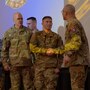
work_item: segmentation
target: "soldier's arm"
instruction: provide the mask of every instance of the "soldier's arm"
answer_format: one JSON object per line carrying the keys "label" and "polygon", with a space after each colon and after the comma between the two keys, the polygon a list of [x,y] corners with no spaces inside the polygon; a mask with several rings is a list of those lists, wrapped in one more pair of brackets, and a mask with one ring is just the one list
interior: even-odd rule
{"label": "soldier's arm", "polygon": [[9,58],[9,51],[10,43],[9,38],[7,33],[5,33],[5,34],[2,41],[2,49],[1,54],[2,62],[3,66],[4,66],[8,64],[7,61]]}
{"label": "soldier's arm", "polygon": [[74,23],[75,24],[71,24],[68,26],[69,34],[71,34],[71,36],[70,40],[65,43],[65,51],[67,54],[71,54],[75,51],[79,50],[80,47],[82,43],[81,39],[81,35],[80,30],[78,25]]}
{"label": "soldier's arm", "polygon": [[71,54],[75,51],[79,50],[80,47],[82,43],[81,39],[81,35],[80,30],[76,24],[74,23],[75,24],[71,24],[68,26],[68,30],[70,30],[70,33],[68,34],[71,34],[71,37],[69,41],[65,43],[64,48],[63,50],[59,48],[55,49],[53,49],[54,53],[59,54],[68,53],[66,54]]}
{"label": "soldier's arm", "polygon": [[57,39],[58,43],[57,41],[57,47],[55,48],[49,48],[48,50],[54,54],[61,55],[64,53],[64,48],[62,39],[59,35]]}
{"label": "soldier's arm", "polygon": [[46,53],[47,49],[40,47],[38,47],[38,46],[37,33],[33,34],[30,41],[30,45],[28,46],[30,46],[30,50],[34,53]]}
{"label": "soldier's arm", "polygon": [[81,37],[78,35],[73,35],[72,39],[68,42],[65,44],[65,52],[72,50],[76,50],[74,51],[79,50],[81,43]]}

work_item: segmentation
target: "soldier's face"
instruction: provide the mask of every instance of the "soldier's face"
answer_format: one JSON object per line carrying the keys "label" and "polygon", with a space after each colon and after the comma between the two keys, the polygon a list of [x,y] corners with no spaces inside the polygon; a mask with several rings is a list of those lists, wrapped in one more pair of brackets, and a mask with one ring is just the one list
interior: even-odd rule
{"label": "soldier's face", "polygon": [[67,20],[67,14],[64,8],[62,11],[62,15],[64,20]]}
{"label": "soldier's face", "polygon": [[21,14],[16,14],[14,17],[14,22],[16,26],[22,26],[23,24],[23,18]]}
{"label": "soldier's face", "polygon": [[52,26],[52,19],[48,18],[47,18],[43,20],[42,23],[44,29],[51,30]]}
{"label": "soldier's face", "polygon": [[31,20],[27,20],[27,27],[33,30],[36,29],[37,23],[37,22],[30,19]]}

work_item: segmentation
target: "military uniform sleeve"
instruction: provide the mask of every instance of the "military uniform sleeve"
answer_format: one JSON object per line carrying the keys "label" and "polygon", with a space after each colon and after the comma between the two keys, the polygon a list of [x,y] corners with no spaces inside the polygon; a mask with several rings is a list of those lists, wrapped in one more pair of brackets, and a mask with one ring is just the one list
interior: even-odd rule
{"label": "military uniform sleeve", "polygon": [[8,35],[8,33],[5,33],[5,34],[2,41],[2,51],[1,52],[2,64],[5,65],[7,64],[7,60],[9,59],[9,51],[10,43]]}
{"label": "military uniform sleeve", "polygon": [[38,44],[37,33],[34,33],[31,38],[30,43],[29,47],[30,45],[30,50],[34,53],[46,53],[47,49],[39,47],[38,48]]}
{"label": "military uniform sleeve", "polygon": [[77,23],[71,23],[69,24],[67,29],[70,35],[70,38],[66,41],[65,46],[65,52],[69,53],[67,52],[71,53],[69,52],[72,51],[70,52],[75,51],[79,50],[80,47],[82,42],[81,39],[80,27],[79,26]]}

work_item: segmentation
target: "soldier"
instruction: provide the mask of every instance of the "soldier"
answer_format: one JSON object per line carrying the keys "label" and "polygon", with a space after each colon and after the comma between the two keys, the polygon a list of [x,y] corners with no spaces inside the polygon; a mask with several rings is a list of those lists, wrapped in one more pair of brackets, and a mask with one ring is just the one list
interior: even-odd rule
{"label": "soldier", "polygon": [[[27,27],[23,26],[23,18],[21,14],[22,13],[16,12],[13,17],[13,19],[14,23],[15,23],[13,27],[12,27],[8,30],[6,32],[3,38],[2,47],[2,53],[1,55],[2,59],[2,63],[5,71],[6,69],[6,71],[10,70],[11,85],[11,89],[14,90],[20,90],[20,80],[21,78],[23,83],[24,89],[25,90],[33,90],[31,89],[32,83],[32,81],[30,79],[30,71],[32,63],[30,59],[30,53],[29,44],[31,35],[30,31]],[[9,60],[9,63],[6,61]]]}
{"label": "soldier", "polygon": [[[32,34],[38,32],[39,30],[37,28],[37,21],[35,17],[31,17],[27,18],[27,27],[31,30]],[[35,57],[36,55],[35,54],[31,52],[31,57],[33,65],[31,68],[31,71],[32,77],[31,77],[34,83],[34,75],[35,77],[34,72],[35,72],[34,67]],[[34,87],[34,86],[33,85],[33,87]]]}
{"label": "soldier", "polygon": [[[32,34],[38,32],[39,30],[37,28],[37,21],[35,17],[31,17],[27,18],[27,27],[31,30]],[[31,52],[32,63],[34,64],[35,59],[35,55],[32,53]]]}
{"label": "soldier", "polygon": [[71,86],[72,90],[84,90],[85,84],[86,75],[86,71],[85,70],[88,64],[89,54],[89,48],[87,38],[83,27],[79,21],[77,19],[75,15],[75,7],[72,5],[69,4],[65,6],[62,11],[63,19],[67,21],[69,23],[66,25],[66,29],[65,40],[66,38],[65,49],[64,60],[63,62],[65,66],[69,67],[71,79]]}
{"label": "soldier", "polygon": [[51,31],[52,25],[52,18],[49,16],[45,16],[44,18],[43,16],[42,23],[43,27],[43,31],[40,31],[32,35],[31,41],[30,44],[30,48],[33,53],[36,53],[35,68],[35,86],[36,90],[56,90],[57,78],[58,77],[57,72],[58,63],[57,54],[48,54],[49,50],[48,52],[48,48],[60,48],[60,50],[63,46],[63,43],[61,37],[55,33]]}
{"label": "soldier", "polygon": [[[73,5],[67,4],[63,9],[62,11],[63,19],[67,21],[68,22],[66,26],[65,41],[64,49],[64,53],[63,66],[65,67],[69,67],[70,74],[71,80],[71,86],[72,90],[84,90],[85,85],[86,73],[86,69],[88,64],[89,54],[89,48],[87,38],[83,27],[79,21],[77,19],[75,15],[75,7]],[[57,52],[58,53],[62,53],[59,49]],[[55,49],[54,52],[55,54]]]}

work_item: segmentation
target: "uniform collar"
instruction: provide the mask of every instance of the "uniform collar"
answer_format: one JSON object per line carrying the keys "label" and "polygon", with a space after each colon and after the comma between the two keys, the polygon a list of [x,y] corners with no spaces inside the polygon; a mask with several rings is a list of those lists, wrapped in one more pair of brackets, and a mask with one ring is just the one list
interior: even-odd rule
{"label": "uniform collar", "polygon": [[68,18],[67,22],[71,22],[73,20],[77,18],[75,17],[73,17],[69,19]]}
{"label": "uniform collar", "polygon": [[53,32],[51,31],[48,33],[46,33],[43,29],[42,33],[44,36],[49,35],[49,36],[53,36]]}
{"label": "uniform collar", "polygon": [[20,32],[25,30],[25,27],[23,25],[22,28],[18,29],[15,27],[15,24],[12,28],[16,31]]}

